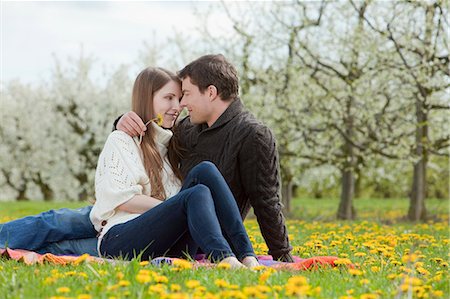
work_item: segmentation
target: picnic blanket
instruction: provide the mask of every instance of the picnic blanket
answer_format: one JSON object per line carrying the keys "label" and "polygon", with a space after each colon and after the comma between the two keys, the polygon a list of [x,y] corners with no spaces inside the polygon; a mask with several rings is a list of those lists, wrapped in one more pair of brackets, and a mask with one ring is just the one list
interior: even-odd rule
{"label": "picnic blanket", "polygon": [[[86,262],[103,263],[123,263],[124,261],[103,258],[90,256],[86,254],[79,256],[60,256],[49,253],[41,254],[32,251],[17,249],[0,249],[0,256],[6,258],[22,262],[28,265],[36,264],[49,263],[53,264],[66,265],[70,264],[75,265]],[[338,257],[332,256],[318,256],[304,259],[296,256],[294,256],[294,263],[289,263],[274,261],[271,256],[265,255],[260,255],[258,258],[261,265],[273,268],[279,270],[302,270],[315,269],[321,266],[328,266],[335,267],[334,261],[338,259]],[[192,262],[194,268],[205,267],[213,267],[216,265],[207,260],[204,255],[197,255],[195,261]],[[148,262],[154,266],[171,265],[179,258],[159,257]]]}

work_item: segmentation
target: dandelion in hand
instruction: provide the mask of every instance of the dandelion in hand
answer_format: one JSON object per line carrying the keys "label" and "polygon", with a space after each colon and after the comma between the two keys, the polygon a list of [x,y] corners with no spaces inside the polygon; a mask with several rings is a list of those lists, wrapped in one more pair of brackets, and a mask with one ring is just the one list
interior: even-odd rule
{"label": "dandelion in hand", "polygon": [[[147,126],[153,121],[159,126],[161,126],[163,123],[163,118],[162,114],[158,113],[156,118],[150,119],[147,123],[146,121],[145,126]],[[139,144],[141,144],[143,136],[143,132],[141,132],[139,140]]]}
{"label": "dandelion in hand", "polygon": [[161,126],[163,123],[163,116],[159,113],[158,112],[156,119],[154,119],[154,120],[158,126]]}

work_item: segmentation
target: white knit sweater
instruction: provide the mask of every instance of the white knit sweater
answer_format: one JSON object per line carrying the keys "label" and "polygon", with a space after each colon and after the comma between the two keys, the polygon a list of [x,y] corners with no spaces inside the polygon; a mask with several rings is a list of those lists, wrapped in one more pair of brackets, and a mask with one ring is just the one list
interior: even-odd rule
{"label": "white knit sweater", "polygon": [[[136,195],[151,195],[151,188],[149,179],[144,167],[142,157],[142,152],[139,143],[139,138],[133,138],[121,131],[117,130],[109,135],[99,158],[96,171],[95,182],[95,193],[96,201],[90,213],[90,218],[96,230],[100,232],[98,240],[98,247],[99,249],[102,238],[112,226],[132,220],[140,215],[118,210],[116,208],[129,200]],[[173,172],[167,158],[167,147],[173,133],[169,130],[166,130],[153,123],[151,124],[156,130],[156,138],[158,149],[163,159],[163,167],[162,180],[167,197],[169,198],[175,195],[180,191],[181,183],[176,177]]]}

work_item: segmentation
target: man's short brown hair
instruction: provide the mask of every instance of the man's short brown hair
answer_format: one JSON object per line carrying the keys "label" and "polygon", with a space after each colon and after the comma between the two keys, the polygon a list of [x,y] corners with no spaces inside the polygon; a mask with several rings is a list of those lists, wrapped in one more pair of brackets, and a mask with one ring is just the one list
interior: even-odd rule
{"label": "man's short brown hair", "polygon": [[221,54],[216,55],[204,55],[190,63],[178,72],[178,76],[182,79],[189,77],[192,83],[197,86],[202,93],[206,90],[208,86],[213,85],[217,88],[218,94],[224,100],[230,100],[236,98],[238,95],[239,86],[237,72],[234,66],[226,60],[226,58]]}

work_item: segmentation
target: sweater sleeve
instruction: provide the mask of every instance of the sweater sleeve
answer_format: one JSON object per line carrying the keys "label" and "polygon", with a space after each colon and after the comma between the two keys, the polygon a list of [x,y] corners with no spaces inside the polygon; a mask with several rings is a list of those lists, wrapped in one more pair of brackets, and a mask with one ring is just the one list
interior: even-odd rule
{"label": "sweater sleeve", "polygon": [[242,177],[245,192],[249,198],[258,222],[263,237],[269,249],[269,253],[275,259],[281,258],[287,261],[291,261],[289,252],[293,249],[290,245],[284,217],[281,210],[282,206],[280,202],[280,182],[278,153],[276,147],[275,140],[271,131],[266,126],[257,126],[252,134],[245,140],[239,156],[240,162],[240,170]]}
{"label": "sweater sleeve", "polygon": [[98,232],[101,227],[101,222],[110,218],[116,213],[115,209],[122,204],[126,202],[136,195],[143,194],[143,185],[145,178],[142,166],[140,166],[140,155],[138,150],[134,143],[133,139],[124,132],[114,131],[109,136],[99,157],[95,178],[95,193],[96,201],[90,215],[91,220]]}

